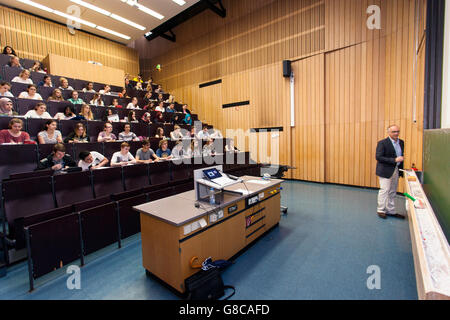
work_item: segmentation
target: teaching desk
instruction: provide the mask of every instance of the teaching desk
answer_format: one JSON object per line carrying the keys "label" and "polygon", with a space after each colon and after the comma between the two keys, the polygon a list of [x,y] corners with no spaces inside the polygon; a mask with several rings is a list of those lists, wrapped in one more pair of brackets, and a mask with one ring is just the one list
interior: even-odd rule
{"label": "teaching desk", "polygon": [[[193,257],[197,257],[197,265],[210,256],[214,260],[229,259],[261,236],[267,231],[278,224],[280,219],[280,184],[284,181],[278,179],[264,180],[259,177],[244,176],[240,178],[245,182],[226,187],[218,204],[212,205],[206,202],[201,202],[199,208],[195,206],[196,199],[194,190],[133,207],[140,213],[143,266],[150,273],[162,280],[181,293],[185,292],[184,280],[200,270],[192,268],[190,262]],[[245,190],[249,194],[236,193],[240,190]]]}

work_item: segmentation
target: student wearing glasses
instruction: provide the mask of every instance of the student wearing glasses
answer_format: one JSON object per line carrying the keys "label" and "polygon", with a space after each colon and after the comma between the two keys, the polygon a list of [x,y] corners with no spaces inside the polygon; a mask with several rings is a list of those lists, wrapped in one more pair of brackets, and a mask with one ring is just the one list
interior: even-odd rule
{"label": "student wearing glasses", "polygon": [[113,142],[117,140],[117,137],[112,133],[113,127],[111,123],[108,122],[104,124],[104,129],[103,131],[99,133],[97,140],[99,142]]}

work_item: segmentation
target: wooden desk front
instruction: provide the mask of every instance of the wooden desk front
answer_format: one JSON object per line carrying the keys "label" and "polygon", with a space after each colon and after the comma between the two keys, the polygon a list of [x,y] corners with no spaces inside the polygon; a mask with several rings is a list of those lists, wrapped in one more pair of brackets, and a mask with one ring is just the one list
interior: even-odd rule
{"label": "wooden desk front", "polygon": [[[213,260],[224,259],[229,259],[280,222],[280,185],[283,180],[271,180],[268,185],[254,184],[248,181],[262,179],[245,176],[246,187],[241,183],[228,189],[248,189],[251,193],[245,196],[226,192],[222,204],[212,206],[206,203],[202,203],[200,208],[195,208],[195,192],[191,191],[138,206],[133,207],[140,212],[143,261],[144,268],[165,282],[181,293],[185,293],[184,280],[200,270],[191,268],[190,263],[192,257],[198,257],[197,264],[202,262],[210,256]],[[246,205],[246,198],[258,196],[259,201],[250,207]],[[199,223],[203,219],[203,226]]]}

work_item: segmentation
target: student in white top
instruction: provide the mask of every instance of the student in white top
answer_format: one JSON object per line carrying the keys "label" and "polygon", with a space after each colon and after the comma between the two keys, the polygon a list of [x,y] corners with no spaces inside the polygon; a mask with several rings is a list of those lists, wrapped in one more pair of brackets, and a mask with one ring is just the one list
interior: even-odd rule
{"label": "student in white top", "polygon": [[95,151],[81,151],[79,154],[79,158],[80,160],[77,167],[81,167],[83,171],[92,170],[103,167],[105,167],[108,163],[110,161],[101,154]]}
{"label": "student in white top", "polygon": [[92,100],[90,102],[91,105],[100,106],[104,106],[104,102],[103,102],[101,94],[95,93]]}
{"label": "student in white top", "polygon": [[207,126],[203,126],[203,130],[201,131],[197,134],[197,138],[201,140],[206,140],[210,138],[210,136],[208,132],[208,128]]}
{"label": "student in white top", "polygon": [[85,88],[82,89],[82,91],[86,93],[86,92],[91,93],[96,93],[96,92],[93,88],[93,84],[92,82],[88,82]]}
{"label": "student in white top", "polygon": [[0,84],[0,97],[9,97],[13,98],[15,96],[9,91],[11,87],[11,86],[9,82],[1,81]]}
{"label": "student in white top", "polygon": [[127,142],[123,142],[121,145],[121,151],[114,153],[111,160],[111,166],[122,166],[130,164],[135,164],[136,160],[133,155],[129,152],[130,148],[130,146]]}
{"label": "student in white top", "polygon": [[109,85],[105,85],[104,88],[105,89],[100,90],[99,93],[103,95],[111,95],[111,87]]}
{"label": "student in white top", "polygon": [[58,80],[60,81],[60,85],[59,89],[64,90],[69,90],[73,91],[74,90],[73,87],[70,86],[68,80],[66,78],[62,77]]}
{"label": "student in white top", "polygon": [[32,78],[31,80],[30,77],[30,72],[27,70],[25,69],[20,72],[19,76],[14,77],[12,80],[12,82],[15,82],[27,84],[33,84]]}
{"label": "student in white top", "polygon": [[39,101],[33,110],[29,110],[25,115],[24,117],[26,118],[41,119],[52,119],[51,115],[47,112],[46,111],[46,107],[45,103]]}
{"label": "student in white top", "polygon": [[138,99],[135,97],[133,97],[131,102],[127,105],[127,109],[141,109],[138,105]]}
{"label": "student in white top", "polygon": [[181,133],[181,128],[177,125],[174,126],[174,131],[171,132],[170,135],[171,140],[180,140],[184,138],[184,136],[182,132]]}
{"label": "student in white top", "polygon": [[155,109],[155,111],[165,112],[164,103],[165,102],[160,102],[159,104]]}
{"label": "student in white top", "polygon": [[66,106],[64,110],[64,112],[59,112],[55,114],[54,119],[59,120],[69,120],[75,117],[77,117],[76,116],[75,112],[71,106]]}
{"label": "student in white top", "polygon": [[21,93],[18,98],[27,99],[39,100],[43,100],[40,94],[38,93],[37,92],[37,87],[33,84],[29,84],[31,85],[28,85],[27,89],[28,90]]}

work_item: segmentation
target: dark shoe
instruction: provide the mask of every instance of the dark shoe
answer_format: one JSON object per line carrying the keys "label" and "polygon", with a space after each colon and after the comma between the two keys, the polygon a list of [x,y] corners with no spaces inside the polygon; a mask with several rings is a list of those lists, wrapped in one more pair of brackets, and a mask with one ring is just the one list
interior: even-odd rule
{"label": "dark shoe", "polygon": [[400,214],[394,213],[396,214],[386,214],[389,216],[401,219],[405,219],[405,216]]}
{"label": "dark shoe", "polygon": [[385,213],[381,212],[377,212],[378,216],[383,219],[386,219],[387,217]]}

